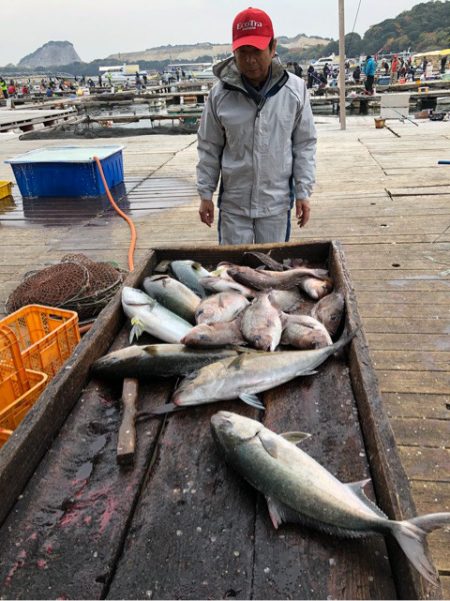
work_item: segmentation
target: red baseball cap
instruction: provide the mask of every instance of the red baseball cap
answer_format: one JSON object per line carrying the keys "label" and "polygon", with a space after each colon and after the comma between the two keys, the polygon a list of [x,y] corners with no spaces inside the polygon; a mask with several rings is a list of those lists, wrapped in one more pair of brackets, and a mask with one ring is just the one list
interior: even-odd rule
{"label": "red baseball cap", "polygon": [[234,51],[240,47],[246,45],[253,46],[261,50],[266,49],[274,35],[272,22],[270,18],[263,10],[250,7],[240,13],[234,18],[232,29],[232,50]]}

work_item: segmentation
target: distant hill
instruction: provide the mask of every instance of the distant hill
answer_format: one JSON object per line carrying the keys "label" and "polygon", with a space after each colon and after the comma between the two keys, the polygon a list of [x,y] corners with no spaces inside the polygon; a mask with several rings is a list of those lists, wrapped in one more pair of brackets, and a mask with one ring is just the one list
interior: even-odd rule
{"label": "distant hill", "polygon": [[23,68],[48,67],[59,66],[77,62],[82,62],[74,48],[73,44],[67,41],[49,41],[37,50],[21,59],[17,66]]}
{"label": "distant hill", "polygon": [[[450,47],[450,0],[442,1],[436,0],[415,5],[412,9],[401,13],[394,18],[385,20],[370,27],[362,37],[354,32],[345,35],[346,57],[357,57],[361,55],[382,53],[397,52],[409,49],[413,53],[441,49]],[[293,59],[303,62],[315,58],[319,55],[326,56],[339,53],[338,41],[332,40],[325,46],[306,48],[299,52],[290,52],[283,57],[284,60]]]}
{"label": "distant hill", "polygon": [[[193,61],[202,57],[217,57],[225,56],[231,53],[231,44],[224,44],[205,42],[189,45],[171,45],[156,47],[141,51],[111,54],[107,58],[118,60],[131,63],[142,61],[161,61],[165,60],[176,61]],[[331,40],[318,37],[312,37],[300,34],[293,38],[282,36],[278,38],[278,42],[284,47],[290,50],[320,45],[325,45]]]}
{"label": "distant hill", "polygon": [[382,51],[387,52],[394,52],[410,48],[416,52],[450,47],[450,0],[444,1],[437,0],[416,5],[410,10],[401,13],[393,19],[388,19],[370,27],[366,32],[363,38],[364,52],[373,53]]}

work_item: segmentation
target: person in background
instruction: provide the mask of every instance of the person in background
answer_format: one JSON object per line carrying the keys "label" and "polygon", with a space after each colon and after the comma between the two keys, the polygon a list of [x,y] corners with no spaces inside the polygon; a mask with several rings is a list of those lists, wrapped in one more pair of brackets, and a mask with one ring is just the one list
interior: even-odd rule
{"label": "person in background", "polygon": [[303,74],[303,68],[296,62],[295,61],[293,65],[294,67],[294,74],[301,78],[302,78]]}
{"label": "person in background", "polygon": [[9,85],[7,89],[8,95],[8,97],[14,97],[16,94],[16,87],[13,79],[11,79]]}
{"label": "person in background", "polygon": [[443,56],[441,59],[440,64],[440,73],[443,74],[446,72],[446,68],[447,58],[448,58],[447,56]]}
{"label": "person in background", "polygon": [[364,66],[364,74],[366,75],[365,86],[365,90],[366,94],[373,95],[374,91],[373,92],[373,87],[376,70],[376,63],[374,59],[371,55],[368,55]]}
{"label": "person in background", "polygon": [[389,64],[387,60],[384,60],[382,63],[382,67],[384,70],[384,75],[387,76],[389,75]]}
{"label": "person in background", "polygon": [[3,77],[0,77],[0,91],[2,94],[3,98],[7,99],[8,97],[8,87]]}
{"label": "person in background", "polygon": [[392,61],[391,66],[390,83],[392,84],[396,82],[398,77],[399,63],[398,56],[395,54]]}
{"label": "person in background", "polygon": [[140,94],[140,93],[142,89],[142,81],[138,72],[136,72],[135,77],[135,85],[137,93]]}
{"label": "person in background", "polygon": [[428,62],[428,60],[425,56],[422,65],[422,69],[424,77],[426,77],[426,73]]}
{"label": "person in background", "polygon": [[327,80],[331,72],[331,70],[328,64],[329,63],[325,63],[324,67],[323,68],[323,74],[326,80]]}
{"label": "person in background", "polygon": [[314,72],[315,70],[313,65],[311,64],[310,64],[307,70],[307,87],[308,89],[312,89],[314,81]]}
{"label": "person in background", "polygon": [[101,87],[102,87],[102,77],[100,73],[98,76],[98,86]]}
{"label": "person in background", "polygon": [[232,42],[233,56],[214,66],[213,72],[219,80],[211,90],[201,119],[198,135],[197,189],[200,196],[199,219],[210,228],[214,221],[214,206],[212,198],[220,179],[218,231],[220,244],[242,244],[283,242],[289,240],[291,207],[294,201],[299,227],[305,226],[310,216],[309,200],[315,179],[316,132],[308,95],[304,81],[284,69],[275,54],[277,43],[269,15],[257,8],[247,8],[235,17],[232,28]]}
{"label": "person in background", "polygon": [[360,84],[361,70],[361,69],[359,65],[357,65],[354,70],[353,73],[353,79],[355,83],[356,84]]}

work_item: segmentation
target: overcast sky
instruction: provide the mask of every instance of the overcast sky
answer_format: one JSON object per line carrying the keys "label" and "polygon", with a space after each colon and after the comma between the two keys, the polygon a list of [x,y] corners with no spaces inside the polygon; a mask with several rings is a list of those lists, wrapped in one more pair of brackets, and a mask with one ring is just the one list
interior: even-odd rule
{"label": "overcast sky", "polygon": [[[136,51],[167,44],[189,44],[204,41],[222,43],[230,42],[232,21],[236,13],[249,6],[250,1],[234,0],[120,0],[2,0],[1,5],[0,65],[16,64],[25,56],[51,40],[55,41],[66,40],[72,42],[81,60],[88,62],[97,58],[104,58],[113,53]],[[294,36],[299,33],[338,39],[338,0],[258,0],[253,5],[268,12],[272,19],[276,35]],[[420,2],[412,0],[361,0],[359,15],[354,30],[362,35],[372,24],[392,17]],[[346,33],[352,31],[359,0],[345,0]]]}

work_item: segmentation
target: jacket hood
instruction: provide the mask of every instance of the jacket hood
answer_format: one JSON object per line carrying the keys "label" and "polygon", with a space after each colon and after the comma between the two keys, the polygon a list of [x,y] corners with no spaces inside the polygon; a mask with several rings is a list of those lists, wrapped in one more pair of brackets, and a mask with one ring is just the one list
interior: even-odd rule
{"label": "jacket hood", "polygon": [[[245,87],[242,80],[241,75],[238,69],[234,56],[232,56],[216,64],[213,68],[213,73],[221,82],[241,89],[245,91]],[[277,54],[272,60],[272,71],[270,84],[267,89],[271,88],[277,83],[278,83],[285,74],[285,71]]]}

